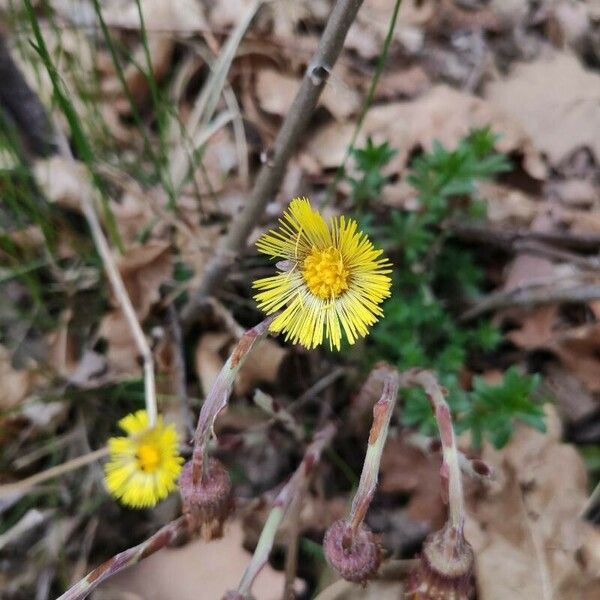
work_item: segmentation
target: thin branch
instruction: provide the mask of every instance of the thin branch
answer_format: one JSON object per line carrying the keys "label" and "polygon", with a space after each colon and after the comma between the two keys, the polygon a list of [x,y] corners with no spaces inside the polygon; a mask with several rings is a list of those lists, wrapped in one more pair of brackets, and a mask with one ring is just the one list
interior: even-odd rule
{"label": "thin branch", "polygon": [[104,562],[64,593],[56,600],[82,600],[89,596],[101,583],[124,569],[137,563],[159,550],[171,544],[187,531],[187,518],[183,516],[166,525],[145,541],[116,555]]}
{"label": "thin branch", "polygon": [[44,482],[94,462],[108,455],[108,449],[105,447],[75,458],[13,483],[0,485],[0,499],[15,494],[24,494],[40,483]]}
{"label": "thin branch", "polygon": [[287,164],[305,130],[330,73],[341,52],[346,35],[362,3],[362,0],[337,0],[329,18],[316,52],[307,68],[300,87],[283,123],[272,149],[267,153],[265,161],[258,175],[251,193],[242,211],[231,223],[228,233],[221,241],[211,260],[206,266],[201,283],[182,312],[184,328],[189,328],[195,320],[197,312],[205,297],[211,294],[220,283],[237,255],[245,246],[249,235],[263,212],[266,205],[273,197],[282,180]]}
{"label": "thin branch", "polygon": [[600,252],[600,235],[591,233],[585,234],[566,231],[535,231],[527,229],[515,229],[509,230],[458,223],[450,223],[452,233],[463,239],[493,246],[507,250],[513,250],[515,245],[521,242],[532,241],[537,241],[555,246],[588,252]]}
{"label": "thin branch", "polygon": [[155,426],[157,415],[157,407],[154,366],[152,353],[140,324],[120,273],[116,265],[92,203],[92,199],[88,195],[88,190],[83,189],[80,198],[82,209],[91,232],[93,240],[100,257],[118,303],[123,312],[138,350],[143,360],[143,366],[146,410],[150,427]]}
{"label": "thin branch", "polygon": [[583,284],[566,287],[558,287],[554,284],[522,287],[511,290],[492,293],[461,315],[460,320],[465,321],[471,320],[492,311],[514,307],[531,307],[559,303],[585,303],[600,299],[600,284]]}

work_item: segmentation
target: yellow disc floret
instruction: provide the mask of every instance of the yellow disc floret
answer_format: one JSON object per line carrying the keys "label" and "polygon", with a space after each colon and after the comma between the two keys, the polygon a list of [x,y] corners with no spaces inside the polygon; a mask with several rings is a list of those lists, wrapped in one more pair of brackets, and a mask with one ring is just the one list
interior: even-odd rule
{"label": "yellow disc floret", "polygon": [[308,256],[304,259],[302,273],[309,289],[314,295],[324,300],[337,298],[348,289],[349,271],[345,266],[341,252],[336,248],[330,247],[323,250],[314,247]]}
{"label": "yellow disc floret", "polygon": [[150,444],[142,444],[137,451],[137,455],[139,466],[144,472],[154,472],[160,464],[160,454],[157,448]]}

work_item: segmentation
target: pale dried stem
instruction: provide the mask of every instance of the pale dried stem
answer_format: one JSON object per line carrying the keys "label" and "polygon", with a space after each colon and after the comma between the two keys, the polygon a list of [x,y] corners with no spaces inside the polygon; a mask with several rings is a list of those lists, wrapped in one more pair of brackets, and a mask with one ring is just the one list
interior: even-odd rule
{"label": "pale dried stem", "polygon": [[398,373],[394,371],[386,376],[381,397],[373,408],[373,422],[370,432],[367,450],[358,487],[352,503],[350,514],[348,520],[351,527],[352,535],[354,535],[362,523],[369,507],[376,489],[382,453],[388,433],[390,421],[395,408],[400,380]]}
{"label": "pale dried stem", "polygon": [[59,465],[50,468],[14,483],[6,484],[0,486],[0,499],[15,494],[24,494],[39,484],[87,465],[107,456],[109,450],[105,447],[89,453],[88,453],[65,462]]}
{"label": "pale dried stem", "polygon": [[166,525],[145,541],[116,555],[104,562],[64,593],[56,600],[82,600],[86,598],[102,583],[122,570],[139,562],[159,550],[171,544],[187,531],[187,520],[183,516]]}
{"label": "pale dried stem", "polygon": [[242,211],[232,222],[226,236],[221,240],[215,253],[205,268],[202,281],[182,313],[182,318],[185,328],[189,328],[196,318],[197,312],[205,297],[211,294],[222,281],[225,274],[230,267],[236,255],[243,249],[252,230],[258,221],[266,205],[273,197],[282,180],[287,164],[301,137],[305,130],[330,73],[342,49],[346,35],[362,3],[362,0],[337,0],[329,18],[316,52],[307,68],[298,92],[287,114],[271,151],[267,152],[264,163],[257,177],[252,191]]}
{"label": "pale dried stem", "polygon": [[[122,310],[143,363],[145,402],[149,425],[151,427],[155,425],[157,417],[157,404],[153,356],[120,273],[115,262],[94,207],[91,188],[84,187],[80,195],[80,201],[83,213],[89,226],[96,249],[100,257],[118,304]],[[64,157],[75,163],[73,156],[64,137],[60,136],[59,146]]]}
{"label": "pale dried stem", "polygon": [[315,466],[319,462],[323,449],[330,443],[336,431],[335,425],[329,424],[315,434],[312,443],[308,446],[302,461],[288,482],[281,490],[273,502],[273,507],[265,523],[251,561],[244,573],[237,590],[241,596],[249,596],[253,582],[258,574],[267,563],[275,538],[278,528],[293,502],[298,497],[299,491],[305,488]]}
{"label": "pale dried stem", "polygon": [[236,376],[254,346],[266,336],[270,325],[277,315],[272,315],[253,328],[244,333],[217,377],[204,402],[201,409],[194,438],[194,447],[192,459],[193,477],[194,484],[206,476],[204,458],[209,441],[213,433],[214,424],[217,417],[227,404]]}

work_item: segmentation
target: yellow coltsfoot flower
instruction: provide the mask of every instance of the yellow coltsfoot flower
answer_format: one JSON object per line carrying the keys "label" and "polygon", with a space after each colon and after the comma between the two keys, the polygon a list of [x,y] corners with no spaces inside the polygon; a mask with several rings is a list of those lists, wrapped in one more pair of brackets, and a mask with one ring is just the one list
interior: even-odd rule
{"label": "yellow coltsfoot flower", "polygon": [[324,339],[329,340],[329,345],[339,350],[343,331],[350,345],[367,334],[369,329],[383,314],[380,304],[390,295],[391,280],[389,276],[391,264],[358,227],[356,221],[343,217],[333,218],[328,225],[319,212],[313,210],[307,198],[295,198],[290,204],[277,229],[265,233],[257,242],[257,250],[274,258],[284,259],[276,264],[280,272],[276,275],[254,281],[254,288],[259,291],[255,296],[260,309],[269,315],[282,310],[270,326],[272,331],[286,333],[285,339],[312,348],[322,344]]}
{"label": "yellow coltsfoot flower", "polygon": [[128,435],[109,439],[108,443],[110,459],[105,466],[105,483],[110,493],[124,504],[135,508],[152,507],[176,488],[176,481],[182,467],[183,458],[178,455],[177,441],[177,433],[173,425],[165,425],[160,415],[154,427],[148,427],[148,416],[144,409],[123,417],[119,422],[119,427]]}

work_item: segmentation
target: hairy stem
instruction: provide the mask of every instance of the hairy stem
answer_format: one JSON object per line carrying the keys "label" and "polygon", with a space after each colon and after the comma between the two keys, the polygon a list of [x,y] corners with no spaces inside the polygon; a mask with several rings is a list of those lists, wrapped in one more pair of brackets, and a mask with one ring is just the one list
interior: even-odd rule
{"label": "hairy stem", "polygon": [[96,588],[106,580],[126,568],[137,563],[172,543],[187,531],[187,521],[185,517],[181,517],[166,525],[145,541],[114,556],[103,563],[66,591],[56,600],[84,600]]}
{"label": "hairy stem", "polygon": [[269,326],[277,315],[272,315],[253,328],[244,333],[217,377],[202,406],[194,438],[194,447],[192,459],[193,479],[194,485],[205,476],[205,463],[204,458],[209,440],[213,432],[214,423],[218,415],[226,406],[237,374],[254,346],[267,335]]}
{"label": "hairy stem", "polygon": [[381,458],[388,432],[391,418],[395,409],[399,384],[399,375],[394,371],[389,373],[384,382],[382,395],[373,408],[373,422],[370,432],[367,450],[360,479],[358,488],[353,500],[349,517],[352,535],[354,535],[363,521],[376,489]]}
{"label": "hairy stem", "polygon": [[282,521],[299,492],[306,486],[315,466],[319,461],[323,450],[331,441],[336,431],[335,425],[329,424],[315,434],[312,442],[307,449],[302,461],[290,479],[277,496],[262,531],[251,561],[243,575],[237,590],[242,597],[249,596],[255,578],[267,562],[274,543],[276,533]]}
{"label": "hairy stem", "polygon": [[199,307],[206,296],[211,294],[223,278],[236,256],[244,247],[248,237],[261,215],[268,201],[272,199],[282,180],[287,164],[301,137],[305,130],[330,73],[341,52],[347,33],[362,3],[362,0],[337,0],[329,18],[316,52],[307,68],[300,87],[283,123],[272,149],[268,153],[256,180],[252,191],[241,213],[232,221],[228,233],[221,241],[214,255],[206,267],[201,283],[182,313],[184,327],[189,328],[194,321]]}
{"label": "hairy stem", "polygon": [[443,464],[441,470],[442,481],[447,487],[447,494],[449,509],[449,521],[451,526],[462,534],[464,522],[464,502],[459,453],[457,448],[450,409],[445,399],[444,391],[431,371],[417,369],[406,373],[407,383],[419,385],[425,391],[434,412],[440,436],[442,447]]}

